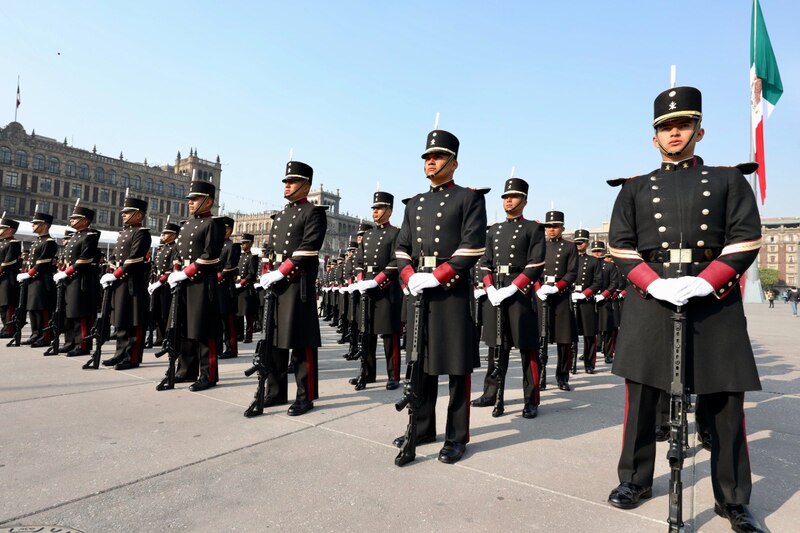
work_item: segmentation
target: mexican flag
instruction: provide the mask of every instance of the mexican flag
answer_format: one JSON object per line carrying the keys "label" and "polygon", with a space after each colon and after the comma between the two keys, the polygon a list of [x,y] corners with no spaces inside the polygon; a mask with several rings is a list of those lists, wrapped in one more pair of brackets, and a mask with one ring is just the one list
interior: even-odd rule
{"label": "mexican flag", "polygon": [[760,165],[757,171],[761,201],[763,206],[766,196],[766,173],[764,149],[764,102],[766,101],[766,117],[768,118],[783,92],[783,89],[777,64],[758,0],[754,0],[753,5],[751,31],[750,64],[752,148],[755,160]]}

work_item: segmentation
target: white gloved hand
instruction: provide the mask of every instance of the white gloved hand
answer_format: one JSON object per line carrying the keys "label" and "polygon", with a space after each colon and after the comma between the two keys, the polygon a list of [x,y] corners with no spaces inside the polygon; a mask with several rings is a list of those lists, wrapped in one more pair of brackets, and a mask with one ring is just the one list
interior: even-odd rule
{"label": "white gloved hand", "polygon": [[253,284],[253,287],[257,290],[262,288],[262,285],[259,283],[257,282]]}
{"label": "white gloved hand", "polygon": [[558,293],[560,291],[557,287],[549,285],[543,285],[540,289],[536,291],[536,295],[543,301],[546,300],[549,295]]}
{"label": "white gloved hand", "polygon": [[279,271],[281,270],[274,270],[269,272],[262,275],[260,279],[260,283],[262,287],[267,288],[274,283],[281,280],[285,278],[284,274]]}
{"label": "white gloved hand", "polygon": [[100,279],[100,284],[104,287],[106,287],[112,284],[117,279],[115,275],[112,273],[105,273]]}
{"label": "white gloved hand", "polygon": [[67,272],[60,271],[53,275],[54,282],[58,283],[59,282],[67,278],[69,276],[65,273]]}
{"label": "white gloved hand", "polygon": [[152,295],[162,284],[160,281],[156,281],[148,285],[148,293]]}
{"label": "white gloved hand", "polygon": [[482,296],[486,295],[486,290],[482,289],[475,289],[473,293],[474,298],[477,300],[481,298]]}
{"label": "white gloved hand", "polygon": [[358,290],[358,282],[352,282],[348,287],[348,292],[352,294],[354,292]]}
{"label": "white gloved hand", "polygon": [[599,303],[605,300],[607,298],[601,294],[597,294],[595,297],[595,302],[598,303]]}
{"label": "white gloved hand", "polygon": [[181,271],[175,271],[171,273],[168,277],[168,282],[170,287],[174,288],[178,284],[189,278],[184,271],[180,270]]}
{"label": "white gloved hand", "polygon": [[516,285],[512,283],[513,284],[501,288],[496,291],[495,298],[496,303],[493,302],[493,305],[497,306],[503,301],[508,298],[515,294],[519,289]]}
{"label": "white gloved hand", "polygon": [[433,288],[438,286],[441,284],[432,273],[414,273],[409,279],[409,289],[413,295],[417,295],[427,288]]}
{"label": "white gloved hand", "polygon": [[687,301],[692,298],[697,297],[703,297],[711,294],[714,290],[713,286],[704,279],[699,277],[691,276],[686,276],[677,279],[679,287],[678,297]]}
{"label": "white gloved hand", "polygon": [[368,290],[373,289],[378,287],[378,283],[374,280],[362,280],[358,282],[358,290],[363,294]]}
{"label": "white gloved hand", "polygon": [[681,298],[679,294],[681,286],[677,279],[662,279],[660,278],[655,280],[648,286],[647,291],[650,295],[659,300],[665,301],[677,306],[681,306],[686,304],[688,300]]}
{"label": "white gloved hand", "polygon": [[402,290],[404,294],[404,295],[409,296],[411,294],[409,289],[407,288],[409,287],[403,287]]}
{"label": "white gloved hand", "polygon": [[492,285],[490,285],[486,287],[486,294],[489,301],[492,305],[498,305],[498,303],[500,302],[496,303],[497,293],[497,289]]}
{"label": "white gloved hand", "polygon": [[27,273],[28,272],[18,273],[16,279],[18,283],[21,283],[28,279],[32,277]]}
{"label": "white gloved hand", "polygon": [[586,296],[581,292],[573,292],[571,296],[572,301],[575,302],[586,299]]}

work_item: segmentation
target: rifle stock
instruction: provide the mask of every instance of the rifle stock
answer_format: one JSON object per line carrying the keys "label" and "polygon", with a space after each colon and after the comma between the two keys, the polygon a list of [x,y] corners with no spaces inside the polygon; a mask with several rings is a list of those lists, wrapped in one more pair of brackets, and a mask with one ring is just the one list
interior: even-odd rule
{"label": "rifle stock", "polygon": [[174,389],[175,383],[176,364],[180,351],[181,327],[180,329],[181,303],[181,297],[182,287],[179,282],[171,289],[172,299],[170,303],[169,320],[165,334],[164,342],[160,351],[155,353],[155,357],[159,358],[166,354],[168,355],[168,368],[164,377],[161,382],[157,385],[156,390],[161,391]]}
{"label": "rifle stock", "polygon": [[52,336],[51,346],[44,352],[43,356],[58,355],[60,348],[60,336],[63,329],[65,309],[64,310],[65,300],[65,285],[63,281],[59,281],[56,285],[56,306],[53,315],[50,320],[46,331],[49,331]]}
{"label": "rifle stock", "polygon": [[398,412],[407,407],[409,419],[403,443],[399,452],[395,459],[395,464],[400,467],[415,460],[417,440],[417,412],[423,401],[423,381],[424,361],[426,346],[425,332],[426,320],[426,303],[422,293],[415,297],[412,339],[408,359],[406,377],[404,384],[404,397],[394,405]]}
{"label": "rifle stock", "polygon": [[366,388],[367,374],[367,365],[369,353],[369,346],[371,334],[371,317],[367,310],[370,300],[365,291],[361,297],[361,308],[360,316],[363,329],[359,341],[359,348],[357,353],[360,363],[359,375],[355,385],[355,390],[359,391]]}
{"label": "rifle stock", "polygon": [[263,414],[266,392],[266,381],[272,372],[269,366],[269,356],[272,349],[274,333],[273,327],[276,301],[276,297],[272,289],[267,286],[265,298],[265,307],[261,334],[261,338],[257,344],[251,367],[244,371],[245,376],[249,377],[254,373],[258,374],[258,382],[254,400],[244,413],[245,417],[250,418]]}
{"label": "rifle stock", "polygon": [[684,443],[687,423],[685,405],[686,394],[684,380],[683,360],[684,352],[684,331],[686,320],[686,314],[679,305],[671,317],[673,321],[673,372],[670,390],[670,439],[667,457],[670,467],[669,498],[669,512],[668,521],[670,533],[678,533],[684,525],[682,518],[682,471],[684,459]]}
{"label": "rifle stock", "polygon": [[26,318],[27,312],[27,296],[29,279],[28,279],[20,283],[19,290],[19,297],[18,304],[13,317],[14,333],[12,339],[7,343],[7,347],[16,346],[20,346],[22,330],[27,322]]}
{"label": "rifle stock", "polygon": [[90,338],[94,338],[95,346],[92,357],[81,367],[84,369],[98,369],[102,351],[102,347],[107,339],[107,334],[108,324],[111,308],[111,300],[115,283],[112,283],[103,288],[103,293],[100,317],[95,322],[90,334]]}

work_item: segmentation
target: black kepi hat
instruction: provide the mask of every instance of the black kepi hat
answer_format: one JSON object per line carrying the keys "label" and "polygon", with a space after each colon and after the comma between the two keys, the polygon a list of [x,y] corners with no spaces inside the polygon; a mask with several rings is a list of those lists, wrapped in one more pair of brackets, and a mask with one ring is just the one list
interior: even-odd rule
{"label": "black kepi hat", "polygon": [[373,196],[373,201],[372,208],[388,206],[389,207],[393,207],[394,196],[390,193],[381,191],[376,191]]}
{"label": "black kepi hat", "polygon": [[19,222],[15,220],[8,217],[3,217],[0,220],[0,229],[11,228],[16,231],[19,226]]}
{"label": "black kepi hat", "polygon": [[235,222],[233,218],[226,216],[222,216],[221,219],[226,227],[234,228],[233,227],[235,223]]}
{"label": "black kepi hat", "polygon": [[297,161],[288,161],[286,167],[285,176],[283,182],[294,179],[303,179],[311,183],[313,178],[313,168],[305,163]]}
{"label": "black kepi hat", "polygon": [[95,216],[95,211],[89,208],[78,205],[73,209],[73,212],[69,218],[87,218],[91,223]]}
{"label": "black kepi hat", "polygon": [[180,225],[171,222],[167,222],[164,228],[161,233],[176,233],[181,230],[180,229]]}
{"label": "black kepi hat", "polygon": [[444,130],[432,130],[427,137],[426,149],[420,157],[424,159],[428,153],[441,152],[452,156],[456,158],[458,154],[460,143],[457,137],[451,133]]}
{"label": "black kepi hat", "polygon": [[31,222],[34,223],[43,223],[51,225],[54,219],[52,215],[41,211],[36,211],[33,215]]}
{"label": "black kepi hat", "polygon": [[654,112],[653,127],[657,127],[661,123],[678,118],[690,118],[700,121],[702,118],[702,96],[700,91],[693,87],[683,86],[685,87],[675,87],[662,92],[654,99]]}
{"label": "black kepi hat", "polygon": [[528,183],[524,180],[520,178],[510,178],[506,180],[505,185],[501,198],[505,198],[506,195],[514,194],[518,194],[522,195],[527,196],[529,188]]}
{"label": "black kepi hat", "polygon": [[546,213],[545,220],[545,226],[549,226],[564,225],[564,213],[559,211],[551,210]]}
{"label": "black kepi hat", "polygon": [[591,245],[590,246],[592,252],[597,251],[601,251],[605,252],[606,248],[605,242],[601,241],[592,241]]}
{"label": "black kepi hat", "polygon": [[242,235],[241,242],[243,243],[247,242],[251,242],[251,244],[254,240],[254,235],[250,233],[243,233]]}
{"label": "black kepi hat", "polygon": [[148,205],[147,201],[141,199],[130,197],[126,197],[124,201],[124,205],[121,212],[134,211],[138,210],[146,213]]}
{"label": "black kepi hat", "polygon": [[358,248],[358,242],[354,240],[351,240],[348,245],[347,250],[354,250]]}
{"label": "black kepi hat", "polygon": [[215,199],[216,188],[214,184],[210,182],[204,181],[192,181],[190,186],[190,190],[186,198],[191,198],[199,196],[205,196],[211,199]]}
{"label": "black kepi hat", "polygon": [[590,232],[585,229],[579,229],[574,231],[574,242],[588,242],[590,238]]}

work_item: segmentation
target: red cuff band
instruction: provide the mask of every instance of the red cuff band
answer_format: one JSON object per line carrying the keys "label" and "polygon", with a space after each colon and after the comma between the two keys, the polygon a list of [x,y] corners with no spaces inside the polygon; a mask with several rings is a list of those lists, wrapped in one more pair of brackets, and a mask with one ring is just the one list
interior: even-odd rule
{"label": "red cuff band", "polygon": [[286,259],[288,260],[283,261],[281,265],[278,270],[285,276],[288,276],[289,273],[294,267],[295,266],[291,259]]}
{"label": "red cuff band", "polygon": [[649,267],[646,263],[642,262],[630,271],[627,278],[635,285],[641,289],[646,291],[647,288],[651,283],[659,278],[658,274]]}
{"label": "red cuff band", "polygon": [[589,298],[593,295],[593,291],[590,289],[588,288],[583,291],[582,290],[582,294],[587,298]]}
{"label": "red cuff band", "polygon": [[191,264],[184,268],[183,271],[188,277],[192,277],[193,276],[197,273],[198,269],[196,263],[191,263]]}
{"label": "red cuff band", "polygon": [[406,285],[408,285],[409,278],[415,273],[414,268],[410,265],[408,265],[402,269],[401,273],[401,277]]}
{"label": "red cuff band", "polygon": [[373,279],[379,286],[383,284],[386,281],[387,277],[383,272],[379,272]]}
{"label": "red cuff band", "polygon": [[356,280],[359,281],[363,280],[363,272],[361,272],[357,275]]}
{"label": "red cuff band", "polygon": [[74,266],[70,265],[64,272],[69,276],[71,276],[75,273],[75,269]]}
{"label": "red cuff band", "polygon": [[568,287],[568,283],[562,280],[559,280],[559,281],[555,283],[555,287],[559,289],[559,291],[563,291]]}
{"label": "red cuff band", "polygon": [[527,288],[531,281],[529,277],[523,274],[520,274],[513,280],[513,284],[517,286],[523,293],[526,292]]}
{"label": "red cuff band", "polygon": [[492,274],[487,274],[483,277],[483,281],[484,287],[488,287],[493,285],[494,283]]}
{"label": "red cuff band", "polygon": [[113,273],[116,278],[119,279],[125,272],[123,268],[122,267],[118,267]]}
{"label": "red cuff band", "polygon": [[35,268],[33,268],[29,270],[28,273],[31,277],[35,276],[36,274],[37,273]]}
{"label": "red cuff band", "polygon": [[735,269],[719,260],[714,260],[700,273],[699,277],[707,281],[714,288],[715,294],[719,297],[723,296],[733,288],[736,284],[734,280],[737,273]]}
{"label": "red cuff band", "polygon": [[440,265],[434,269],[433,273],[434,277],[438,280],[441,285],[447,282],[455,276],[456,272],[455,270],[449,263],[445,262]]}
{"label": "red cuff band", "polygon": [[167,276],[165,275],[163,275],[159,277],[159,282],[163,284],[164,283],[167,281]]}
{"label": "red cuff band", "polygon": [[242,279],[239,281],[239,285],[241,286],[245,286],[248,283],[246,279]]}
{"label": "red cuff band", "polygon": [[601,292],[601,295],[605,298],[609,298],[609,297],[611,293],[607,290],[605,290]]}

